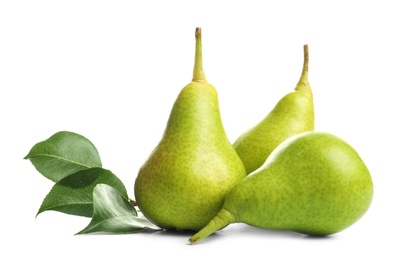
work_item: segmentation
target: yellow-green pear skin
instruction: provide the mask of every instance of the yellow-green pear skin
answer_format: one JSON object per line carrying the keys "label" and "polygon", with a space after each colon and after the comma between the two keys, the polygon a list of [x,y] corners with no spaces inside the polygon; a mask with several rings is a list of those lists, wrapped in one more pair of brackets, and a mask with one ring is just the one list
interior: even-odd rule
{"label": "yellow-green pear skin", "polygon": [[190,238],[190,243],[195,243],[231,223],[239,222],[266,229],[288,230],[311,235],[330,235],[341,231],[352,225],[364,215],[371,204],[373,196],[373,184],[370,172],[358,153],[346,142],[340,138],[329,133],[311,131],[298,134],[287,139],[272,152],[262,167],[250,174],[237,184],[227,195],[222,209],[217,215],[207,226]]}
{"label": "yellow-green pear skin", "polygon": [[209,222],[221,209],[226,194],[233,186],[246,176],[245,167],[229,141],[223,126],[220,113],[217,92],[215,87],[207,82],[202,67],[201,38],[201,28],[196,28],[196,49],[193,81],[183,88],[179,94],[173,106],[162,138],[146,162],[142,165],[136,178],[134,188],[135,198],[141,212],[151,221],[160,227],[166,229],[199,230]]}
{"label": "yellow-green pear skin", "polygon": [[282,142],[289,137],[299,133],[314,130],[314,111],[313,96],[308,79],[308,62],[309,58],[308,45],[304,45],[304,60],[302,73],[295,89],[291,92],[282,97],[272,110],[268,113],[264,119],[254,126],[239,136],[237,140],[232,144],[244,164],[248,175],[261,166],[272,151]]}

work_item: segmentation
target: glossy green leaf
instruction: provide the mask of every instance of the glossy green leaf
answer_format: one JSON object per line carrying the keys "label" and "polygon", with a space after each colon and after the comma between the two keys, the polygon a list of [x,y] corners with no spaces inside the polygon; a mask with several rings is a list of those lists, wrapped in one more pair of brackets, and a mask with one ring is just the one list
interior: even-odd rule
{"label": "glossy green leaf", "polygon": [[55,184],[45,198],[37,214],[37,215],[45,211],[52,210],[62,212],[68,214],[90,217],[93,215],[93,190],[96,185],[102,183],[109,185],[116,189],[122,196],[127,197],[127,192],[123,183],[110,171],[102,168],[88,168],[90,169],[81,170],[64,178]]}
{"label": "glossy green leaf", "polygon": [[29,159],[36,169],[43,175],[49,179],[56,182],[71,174],[81,170],[93,167],[102,167],[101,160],[97,150],[93,143],[84,137],[78,134],[66,131],[62,131],[57,133],[56,133],[46,140],[45,140],[34,145],[24,159]]}
{"label": "glossy green leaf", "polygon": [[115,189],[105,184],[98,184],[94,189],[93,195],[94,207],[94,214],[92,219],[88,226],[76,234],[83,234],[95,232],[127,233],[134,233],[144,229],[149,229],[158,230],[160,229],[149,221],[143,216],[138,216],[134,206],[120,193]]}

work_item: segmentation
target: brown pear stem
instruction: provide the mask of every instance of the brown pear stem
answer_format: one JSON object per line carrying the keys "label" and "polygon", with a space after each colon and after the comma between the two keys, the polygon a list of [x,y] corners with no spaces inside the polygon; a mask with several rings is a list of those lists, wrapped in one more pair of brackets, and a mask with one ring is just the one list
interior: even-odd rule
{"label": "brown pear stem", "polygon": [[306,43],[303,47],[304,51],[304,57],[303,70],[303,74],[304,74],[308,73],[308,69],[309,57],[309,51],[308,46]]}
{"label": "brown pear stem", "polygon": [[196,44],[195,51],[195,55],[194,68],[192,81],[195,82],[206,82],[206,80],[203,68],[202,55],[202,31],[200,27],[197,27],[195,33]]}
{"label": "brown pear stem", "polygon": [[309,57],[309,53],[308,46],[306,43],[303,47],[304,51],[304,59],[302,73],[300,78],[295,89],[296,90],[309,90],[310,88],[308,80],[308,73]]}

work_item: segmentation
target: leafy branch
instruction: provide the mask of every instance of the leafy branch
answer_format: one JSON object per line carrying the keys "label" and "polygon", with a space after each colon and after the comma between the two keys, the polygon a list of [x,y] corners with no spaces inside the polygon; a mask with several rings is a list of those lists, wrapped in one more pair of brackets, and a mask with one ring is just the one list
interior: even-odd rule
{"label": "leafy branch", "polygon": [[38,211],[37,216],[45,211],[52,210],[68,214],[87,217],[91,217],[92,219],[89,225],[76,234],[83,234],[95,232],[128,233],[134,233],[144,229],[148,229],[159,230],[160,229],[148,220],[142,215],[138,217],[138,212],[135,208],[136,202],[128,198],[126,187],[119,178],[109,170],[103,168],[99,154],[93,143],[86,138],[76,133],[65,131],[61,131],[53,135],[47,139],[34,145],[29,152],[24,158],[30,160],[34,167],[45,177],[55,182],[53,187],[44,199]]}

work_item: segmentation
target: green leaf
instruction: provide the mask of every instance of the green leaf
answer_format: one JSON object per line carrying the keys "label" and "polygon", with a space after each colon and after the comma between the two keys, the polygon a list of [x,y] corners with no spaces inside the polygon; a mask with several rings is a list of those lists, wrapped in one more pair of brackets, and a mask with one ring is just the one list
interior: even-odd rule
{"label": "green leaf", "polygon": [[142,216],[137,216],[137,212],[132,204],[120,193],[115,189],[105,184],[98,184],[94,189],[93,195],[94,207],[94,214],[92,219],[88,226],[76,234],[83,234],[97,232],[126,233],[134,233],[144,229],[148,229],[159,230],[159,228]]}
{"label": "green leaf", "polygon": [[90,169],[81,170],[64,178],[55,184],[45,198],[37,214],[37,215],[45,211],[52,210],[62,212],[67,214],[90,217],[93,215],[93,190],[96,185],[102,183],[109,185],[118,190],[122,196],[127,197],[127,192],[123,183],[110,171],[102,168],[88,168]]}
{"label": "green leaf", "polygon": [[56,182],[71,174],[83,169],[94,167],[102,167],[101,160],[97,150],[93,143],[81,135],[75,133],[64,131],[56,133],[46,140],[45,140],[34,145],[24,159],[29,159],[36,169],[43,175],[52,181]]}

